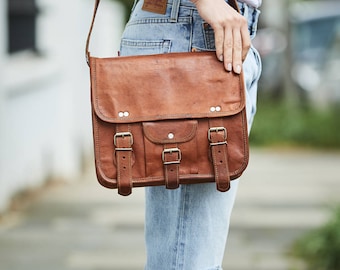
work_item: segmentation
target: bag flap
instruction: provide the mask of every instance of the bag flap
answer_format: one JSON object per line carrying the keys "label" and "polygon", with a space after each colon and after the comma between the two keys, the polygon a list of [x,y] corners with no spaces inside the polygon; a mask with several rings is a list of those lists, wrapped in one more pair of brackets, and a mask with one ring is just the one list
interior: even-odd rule
{"label": "bag flap", "polygon": [[95,114],[104,121],[111,123],[129,123],[145,121],[152,121],[170,119],[220,117],[236,114],[245,107],[245,98],[243,76],[225,70],[222,63],[217,60],[214,52],[198,52],[196,53],[176,53],[141,56],[128,56],[112,58],[100,58],[90,57],[92,104]]}

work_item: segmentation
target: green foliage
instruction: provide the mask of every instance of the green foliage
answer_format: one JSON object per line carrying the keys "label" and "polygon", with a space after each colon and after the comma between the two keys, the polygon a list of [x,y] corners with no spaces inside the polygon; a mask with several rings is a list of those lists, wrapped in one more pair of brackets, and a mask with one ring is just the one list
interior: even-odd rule
{"label": "green foliage", "polygon": [[340,270],[340,206],[334,209],[334,214],[329,222],[323,226],[308,233],[304,236],[296,241],[293,246],[292,250],[295,257],[302,259],[306,262],[307,270]]}
{"label": "green foliage", "polygon": [[298,107],[290,106],[284,103],[261,98],[258,107],[258,112],[256,116],[250,138],[250,142],[254,145],[266,146],[271,145],[283,145],[304,146],[322,148],[335,148],[340,149],[340,119],[339,121],[340,110],[339,106],[330,106],[326,109],[317,109],[310,106],[304,106]]}

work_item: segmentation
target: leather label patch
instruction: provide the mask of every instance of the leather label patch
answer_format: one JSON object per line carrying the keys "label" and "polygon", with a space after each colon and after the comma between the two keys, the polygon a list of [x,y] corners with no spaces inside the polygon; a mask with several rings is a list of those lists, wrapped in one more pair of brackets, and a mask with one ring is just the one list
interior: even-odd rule
{"label": "leather label patch", "polygon": [[168,0],[144,0],[143,7],[142,5],[142,10],[151,12],[155,13],[164,14],[166,13],[167,1]]}

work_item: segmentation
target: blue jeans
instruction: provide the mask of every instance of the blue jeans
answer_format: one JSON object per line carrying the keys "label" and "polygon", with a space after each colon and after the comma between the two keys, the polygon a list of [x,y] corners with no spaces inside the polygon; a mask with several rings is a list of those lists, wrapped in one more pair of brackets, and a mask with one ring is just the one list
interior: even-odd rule
{"label": "blue jeans", "polygon": [[[215,183],[188,185],[181,185],[177,190],[168,190],[163,187],[152,187],[146,188],[145,234],[147,254],[146,270],[204,270],[221,269],[228,234],[230,217],[235,199],[239,180],[233,180],[229,191],[224,193],[217,191]],[[140,0],[135,4],[129,21],[122,36],[120,52],[122,56],[127,55],[154,54],[175,52],[215,50],[214,35],[212,28],[206,26],[199,15],[194,5],[188,0],[168,0],[167,10],[165,15],[147,12],[142,10],[143,0]],[[261,72],[261,62],[257,51],[251,47],[243,66],[247,97],[246,103],[248,124],[250,130],[256,110],[257,83]],[[259,11],[249,7],[243,3],[239,3],[243,15],[247,17],[251,37],[255,37]]]}

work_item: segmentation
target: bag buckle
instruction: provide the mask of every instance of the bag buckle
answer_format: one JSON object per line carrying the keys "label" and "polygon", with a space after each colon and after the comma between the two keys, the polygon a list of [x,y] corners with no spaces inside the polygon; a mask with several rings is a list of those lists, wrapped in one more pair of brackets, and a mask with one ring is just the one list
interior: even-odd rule
{"label": "bag buckle", "polygon": [[[181,150],[178,148],[171,148],[167,149],[164,149],[162,153],[162,160],[164,165],[176,164],[180,164],[182,157]],[[166,154],[168,154],[172,155],[173,153],[177,153],[177,160],[171,161],[166,161]]]}
{"label": "bag buckle", "polygon": [[[116,148],[117,146],[117,140],[118,138],[122,138],[124,139],[125,137],[129,137],[130,141],[130,146],[134,145],[133,144],[133,136],[131,132],[119,132],[114,135],[114,144]],[[129,148],[125,148],[123,149],[130,150]]]}
{"label": "bag buckle", "polygon": [[208,139],[210,143],[215,143],[217,142],[212,142],[211,133],[214,132],[218,133],[219,132],[223,131],[224,135],[223,133],[223,138],[224,142],[222,143],[226,143],[227,135],[227,131],[225,127],[213,127],[208,130]]}

